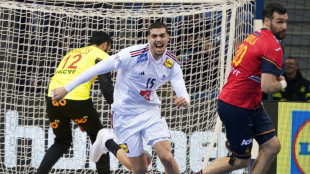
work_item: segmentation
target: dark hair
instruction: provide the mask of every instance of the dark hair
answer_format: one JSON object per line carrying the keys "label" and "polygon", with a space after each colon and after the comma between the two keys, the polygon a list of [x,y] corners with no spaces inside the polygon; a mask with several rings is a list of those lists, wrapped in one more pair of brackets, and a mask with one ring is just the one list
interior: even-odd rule
{"label": "dark hair", "polygon": [[297,62],[297,59],[294,57],[290,55],[288,55],[285,60],[290,59],[296,60],[294,61]]}
{"label": "dark hair", "polygon": [[280,14],[282,14],[282,15],[287,13],[287,9],[282,5],[278,3],[274,2],[275,3],[268,3],[265,7],[262,14],[262,20],[264,23],[264,19],[267,18],[272,19],[274,11],[275,12],[276,12]]}
{"label": "dark hair", "polygon": [[94,31],[90,39],[90,45],[93,45],[94,44],[98,46],[106,42],[107,42],[109,46],[110,45],[112,44],[112,40],[108,34],[102,31],[96,31],[95,33]]}
{"label": "dark hair", "polygon": [[166,33],[169,34],[168,31],[167,25],[161,22],[156,22],[152,24],[149,26],[148,32],[148,36],[150,34],[150,30],[156,28],[165,28],[166,29]]}

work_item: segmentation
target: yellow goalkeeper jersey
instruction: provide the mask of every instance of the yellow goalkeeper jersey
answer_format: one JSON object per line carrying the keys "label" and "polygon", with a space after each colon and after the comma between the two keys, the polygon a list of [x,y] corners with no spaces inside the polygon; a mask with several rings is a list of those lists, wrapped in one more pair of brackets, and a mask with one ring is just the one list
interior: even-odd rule
{"label": "yellow goalkeeper jersey", "polygon": [[[64,86],[75,78],[84,71],[92,66],[96,64],[96,60],[101,60],[110,56],[106,52],[94,46],[86,46],[88,47],[78,48],[71,51],[64,56],[57,68],[54,75],[51,79],[48,89],[48,96],[51,97],[51,90],[55,88]],[[91,87],[97,76],[85,83],[80,85],[66,95],[65,99],[76,100],[85,100],[90,98],[89,94]]]}

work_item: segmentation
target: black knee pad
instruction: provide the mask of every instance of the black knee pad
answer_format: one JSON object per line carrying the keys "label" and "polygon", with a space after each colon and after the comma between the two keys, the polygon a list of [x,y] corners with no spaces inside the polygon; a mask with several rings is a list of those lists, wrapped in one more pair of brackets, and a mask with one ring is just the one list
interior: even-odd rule
{"label": "black knee pad", "polygon": [[231,157],[230,158],[228,162],[230,166],[231,164],[231,166],[234,165],[235,159],[236,161],[236,156],[232,154],[227,157]]}

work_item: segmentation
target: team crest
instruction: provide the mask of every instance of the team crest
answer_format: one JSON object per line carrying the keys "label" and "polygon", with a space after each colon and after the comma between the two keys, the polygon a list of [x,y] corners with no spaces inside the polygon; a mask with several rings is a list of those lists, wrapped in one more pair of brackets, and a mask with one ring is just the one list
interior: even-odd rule
{"label": "team crest", "polygon": [[126,143],[122,144],[120,144],[120,147],[127,153],[129,153],[129,151],[128,147]]}
{"label": "team crest", "polygon": [[172,68],[174,64],[173,62],[174,61],[169,58],[167,58],[164,63],[164,66],[168,68]]}

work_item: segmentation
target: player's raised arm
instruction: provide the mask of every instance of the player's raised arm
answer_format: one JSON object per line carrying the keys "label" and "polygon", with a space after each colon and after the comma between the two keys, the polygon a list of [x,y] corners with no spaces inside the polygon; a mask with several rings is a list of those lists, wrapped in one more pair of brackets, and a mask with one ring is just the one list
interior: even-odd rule
{"label": "player's raised arm", "polygon": [[104,59],[94,66],[93,66],[82,73],[73,80],[63,87],[56,88],[52,90],[52,100],[57,101],[58,101],[65,97],[67,94],[68,93],[81,84],[87,82],[97,75],[106,73],[111,71],[115,69],[114,63],[113,61],[115,56],[114,55]]}
{"label": "player's raised arm", "polygon": [[177,96],[178,97],[173,97],[174,103],[177,107],[188,107],[190,104],[190,98],[188,92],[187,92],[185,84],[182,73],[179,73],[170,81],[175,92]]}

